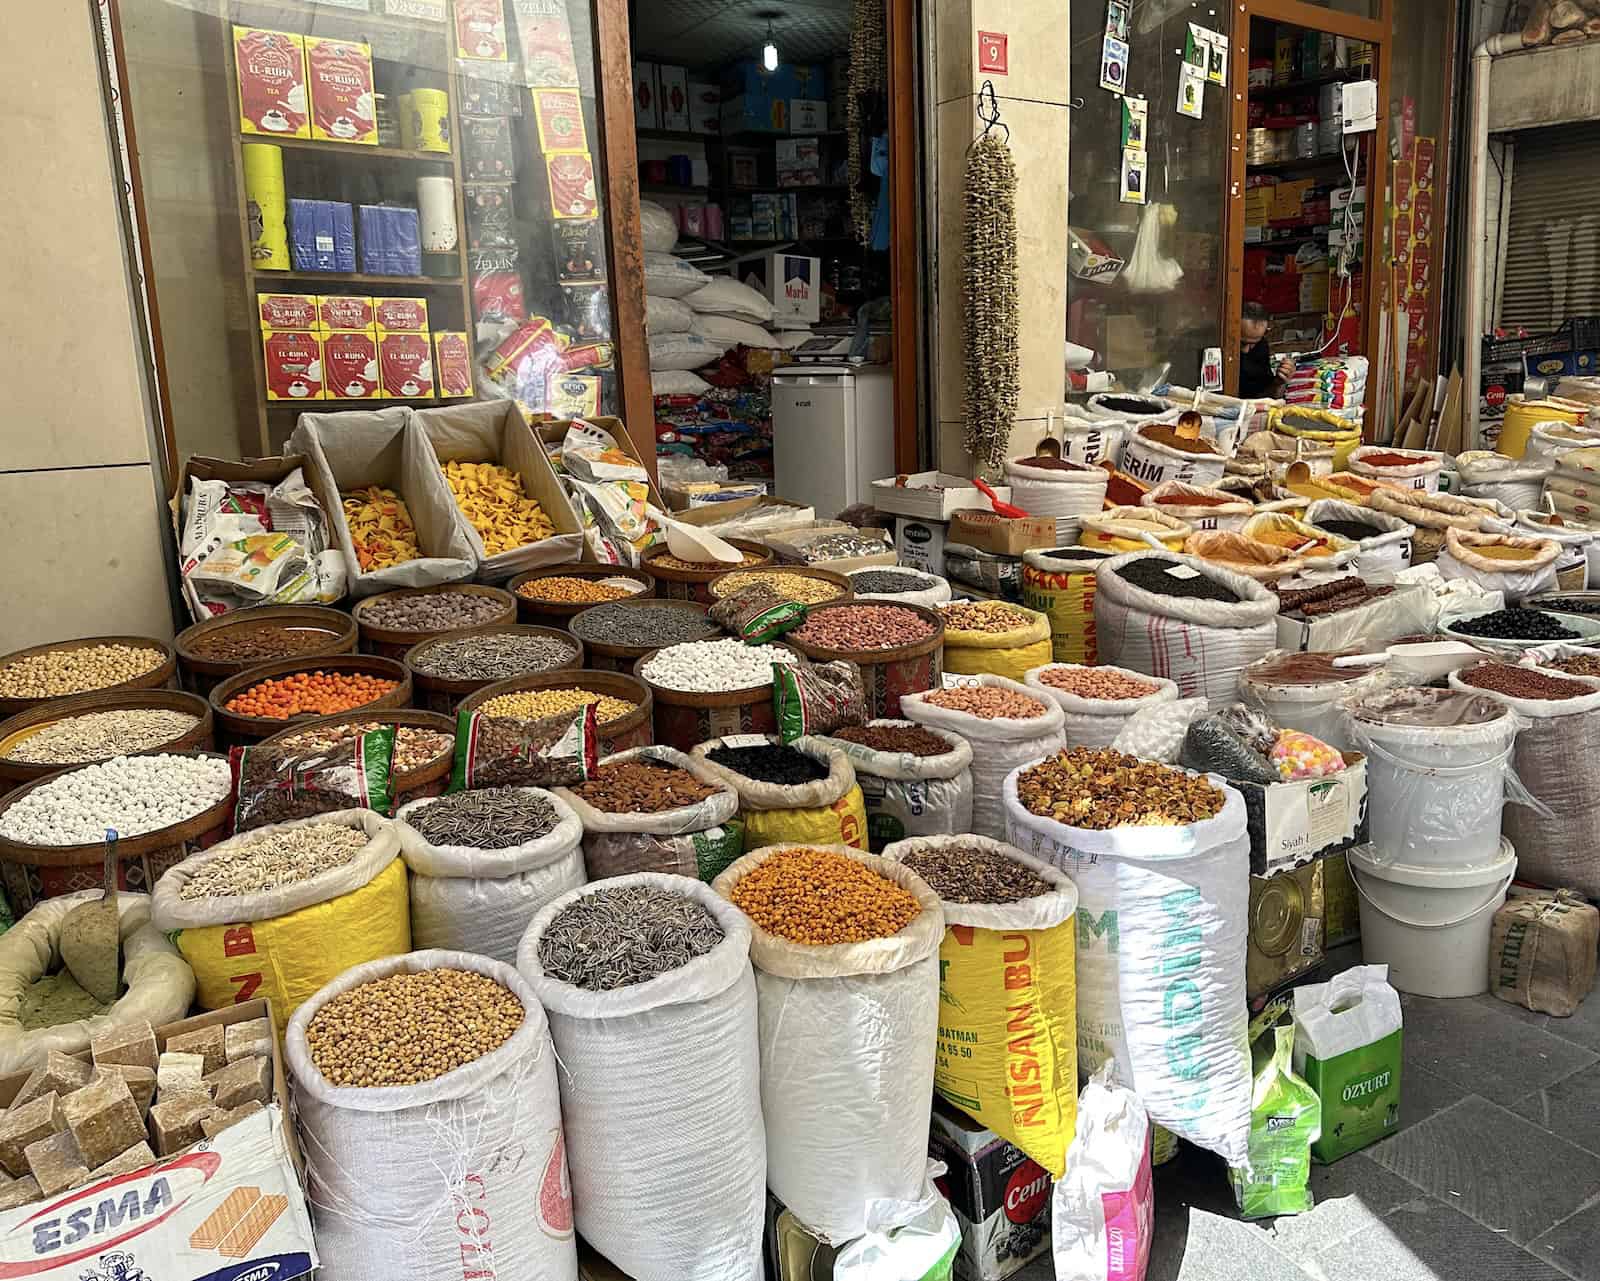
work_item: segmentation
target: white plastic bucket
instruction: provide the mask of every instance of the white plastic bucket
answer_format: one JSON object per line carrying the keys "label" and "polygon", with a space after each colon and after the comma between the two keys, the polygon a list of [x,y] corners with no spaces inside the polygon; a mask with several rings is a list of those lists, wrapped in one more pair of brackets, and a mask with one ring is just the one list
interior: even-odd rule
{"label": "white plastic bucket", "polygon": [[1509,712],[1496,720],[1477,725],[1428,727],[1347,721],[1355,747],[1367,754],[1371,844],[1384,861],[1431,869],[1455,869],[1493,862],[1500,838],[1506,775],[1520,721]]}
{"label": "white plastic bucket", "polygon": [[1241,672],[1240,697],[1246,703],[1257,707],[1279,728],[1303,731],[1341,751],[1361,751],[1353,739],[1341,703],[1352,696],[1359,696],[1380,687],[1384,669],[1380,664],[1369,671],[1354,669],[1347,679],[1316,683],[1275,683],[1267,679],[1252,678],[1250,667]]}
{"label": "white plastic bucket", "polygon": [[1490,938],[1494,914],[1504,903],[1518,863],[1509,841],[1500,841],[1500,856],[1488,864],[1451,869],[1380,863],[1368,846],[1349,851],[1350,874],[1359,894],[1363,958],[1368,964],[1388,964],[1390,983],[1401,992],[1439,998],[1469,997],[1489,991]]}

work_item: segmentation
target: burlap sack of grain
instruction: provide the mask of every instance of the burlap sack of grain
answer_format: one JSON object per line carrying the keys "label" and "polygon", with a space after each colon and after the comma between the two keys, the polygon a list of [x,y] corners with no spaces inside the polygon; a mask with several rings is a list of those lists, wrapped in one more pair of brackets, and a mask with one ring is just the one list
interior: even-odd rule
{"label": "burlap sack of grain", "polygon": [[1569,890],[1528,892],[1508,900],[1493,917],[1490,944],[1491,991],[1501,999],[1534,1011],[1565,1017],[1573,1014],[1594,985],[1600,941],[1600,911]]}

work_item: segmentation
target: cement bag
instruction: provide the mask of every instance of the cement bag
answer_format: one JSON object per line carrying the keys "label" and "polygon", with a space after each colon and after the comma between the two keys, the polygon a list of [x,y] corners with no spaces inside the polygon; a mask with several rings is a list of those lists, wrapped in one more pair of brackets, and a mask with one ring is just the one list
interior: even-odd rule
{"label": "cement bag", "polygon": [[[894,936],[857,943],[811,946],[791,942],[752,923],[751,960],[755,968],[760,1044],[762,1110],[766,1128],[768,1187],[808,1229],[834,1244],[903,1225],[920,1214],[927,1183],[926,1158],[939,1012],[939,949],[945,927],[940,901],[924,881],[899,864],[838,844],[822,847],[858,861],[912,893],[922,910]],[[712,888],[726,899],[743,876],[781,849],[770,847],[747,854],[717,878]]]}
{"label": "cement bag", "polygon": [[[1177,700],[1178,692],[1175,682],[1105,665],[1086,667],[1068,663],[1054,663],[1030,670],[1024,679],[1027,686],[1057,703],[1062,708],[1064,743],[1067,747],[1079,746],[1097,748],[1110,746],[1132,716],[1146,708]],[[1045,679],[1048,673],[1062,670],[1117,674],[1155,687],[1149,694],[1129,698],[1099,698],[1073,693]]]}
{"label": "cement bag", "polygon": [[669,747],[652,745],[616,753],[602,759],[601,765],[639,759],[658,762],[688,771],[703,783],[718,786],[719,792],[693,805],[652,813],[603,811],[595,808],[570,788],[558,788],[556,794],[576,815],[582,827],[583,862],[590,881],[647,872],[687,877],[708,883],[743,853],[743,824],[734,819],[740,803],[738,793],[705,762]]}
{"label": "cement bag", "polygon": [[[441,1281],[466,1275],[481,1281],[577,1281],[577,1260],[557,1073],[546,1017],[530,986],[511,966],[471,953],[429,950],[394,956],[350,968],[309,998],[290,1022],[285,1044],[323,1273],[340,1281]],[[305,1037],[311,1020],[328,1002],[368,981],[448,967],[487,976],[514,992],[526,1013],[521,1027],[499,1049],[433,1080],[412,1086],[357,1087],[332,1085],[314,1065]]]}
{"label": "cement bag", "polygon": [[1011,631],[993,632],[959,629],[946,622],[943,668],[946,673],[977,676],[988,674],[1019,681],[1027,670],[1050,660],[1051,646],[1051,628],[1049,619],[1039,612],[1008,603],[1004,608],[1010,613],[1026,619]]}
{"label": "cement bag", "polygon": [[897,566],[892,572],[921,580],[924,585],[917,589],[899,592],[864,592],[856,588],[855,579],[858,574],[884,572],[876,568],[850,571],[846,576],[852,580],[854,600],[883,600],[898,603],[921,605],[930,608],[948,602],[953,594],[948,582],[945,578],[903,566]]}
{"label": "cement bag", "polygon": [[1118,553],[1163,547],[1173,551],[1180,551],[1194,530],[1187,523],[1159,509],[1129,506],[1116,506],[1083,520],[1079,540],[1080,546],[1107,552]]}
{"label": "cement bag", "polygon": [[[463,530],[457,508],[433,450],[424,433],[411,422],[411,411],[400,406],[385,409],[302,414],[287,444],[286,453],[305,455],[307,478],[329,520],[334,541],[344,556],[352,597],[357,599],[393,589],[426,587],[470,579],[478,568],[478,558]],[[362,571],[340,495],[374,486],[389,488],[401,497],[415,526],[422,557],[387,568]]]}
{"label": "cement bag", "polygon": [[[930,836],[971,831],[973,802],[972,747],[963,737],[951,731],[928,730],[951,744],[948,752],[923,758],[906,752],[886,752],[843,739],[825,738],[827,743],[843,752],[851,762],[864,799],[870,848],[876,853],[888,844],[909,836]],[[869,726],[910,727],[913,721],[882,719],[867,722]]]}
{"label": "cement bag", "polygon": [[[270,998],[280,1034],[292,1014],[332,979],[357,965],[410,951],[411,939],[406,874],[393,825],[371,810],[353,809],[262,827],[224,841],[174,866],[158,881],[151,903],[151,922],[163,932],[176,933],[176,945],[195,972],[198,1005],[211,1011],[256,998]],[[316,824],[336,824],[364,831],[369,842],[350,863],[277,889],[232,896],[181,897],[182,888],[202,866],[229,858],[233,852],[272,831]]]}
{"label": "cement bag", "polygon": [[1237,1165],[1244,1160],[1249,1138],[1252,1080],[1247,1034],[1245,959],[1248,941],[1249,845],[1243,796],[1216,775],[1210,780],[1225,793],[1224,807],[1216,817],[1181,827],[1136,826],[1099,831],[1072,827],[1032,814],[1018,801],[1018,768],[1005,778],[1004,797],[1010,842],[1064,870],[1079,890],[1077,965],[1079,1073],[1086,1077],[1108,1061],[1115,1062],[1116,1079],[1135,1090],[1154,1122]]}
{"label": "cement bag", "polygon": [[978,678],[979,685],[1008,689],[1039,701],[1045,710],[1042,716],[1027,718],[986,718],[927,702],[927,693],[902,695],[901,710],[908,719],[933,730],[953,733],[965,739],[972,747],[973,808],[970,832],[997,840],[1005,838],[1006,820],[1001,798],[1001,783],[1014,768],[1037,761],[1065,746],[1062,709],[1055,701],[1043,698],[1023,684],[1000,677],[986,676]]}
{"label": "cement bag", "polygon": [[1512,768],[1521,787],[1544,811],[1519,802],[1520,791],[1506,797],[1500,832],[1518,852],[1518,876],[1541,886],[1576,890],[1590,898],[1600,898],[1600,680],[1535,667],[1544,674],[1581,685],[1595,692],[1566,699],[1519,698],[1471,686],[1452,673],[1450,686],[1465,693],[1484,694],[1508,707],[1525,722],[1513,741]]}
{"label": "cement bag", "polygon": [[1252,503],[1224,490],[1172,481],[1157,486],[1141,497],[1139,505],[1164,512],[1188,525],[1195,531],[1212,530],[1238,531],[1256,510]]}
{"label": "cement bag", "polygon": [[745,777],[708,759],[708,753],[722,746],[735,747],[780,743],[776,735],[736,735],[698,744],[690,754],[697,765],[737,794],[745,852],[773,844],[841,844],[864,850],[869,845],[863,796],[850,761],[832,740],[803,736],[788,745],[828,766],[828,777],[811,783],[792,785],[773,784]]}
{"label": "cement bag", "polygon": [[150,897],[120,890],[116,900],[126,991],[104,1014],[30,1030],[21,1027],[20,1012],[31,985],[60,968],[59,945],[63,920],[74,907],[101,900],[102,891],[98,889],[43,900],[0,936],[0,1073],[24,1072],[42,1066],[50,1050],[75,1055],[87,1050],[92,1037],[114,1025],[146,1020],[156,1027],[185,1018],[195,995],[195,974],[170,940],[150,924]]}
{"label": "cement bag", "polygon": [[[715,1281],[759,1275],[765,1210],[766,1150],[761,1109],[756,987],[749,959],[751,925],[745,915],[698,880],[643,872],[566,893],[543,908],[530,924],[518,949],[517,967],[546,1011],[559,1070],[561,1114],[567,1136],[575,1221],[585,1240],[635,1281]],[[597,993],[549,976],[539,960],[539,943],[557,916],[594,889],[643,886],[679,894],[706,908],[725,933],[713,950],[647,982]]]}
{"label": "cement bag", "polygon": [[1589,565],[1600,532],[1600,528],[1583,521],[1540,510],[1518,511],[1515,530],[1518,535],[1554,541],[1560,550],[1554,567],[1559,591],[1579,591],[1586,589],[1591,577]]}
{"label": "cement bag", "polygon": [[1468,497],[1495,499],[1516,511],[1539,507],[1545,479],[1554,465],[1553,460],[1541,460],[1528,457],[1513,459],[1492,450],[1473,450],[1457,455],[1457,467],[1463,494]]}
{"label": "cement bag", "polygon": [[411,874],[409,884],[412,943],[419,948],[473,951],[510,965],[515,962],[518,945],[528,923],[549,901],[586,882],[584,862],[580,847],[583,830],[580,820],[560,795],[538,788],[521,789],[552,804],[560,820],[545,836],[503,849],[480,849],[467,846],[431,844],[406,820],[439,798],[419,799],[400,808],[394,828],[402,857]]}
{"label": "cement bag", "polygon": [[1486,590],[1503,592],[1508,604],[1557,587],[1556,564],[1561,548],[1552,540],[1497,534],[1475,534],[1452,528],[1446,531],[1445,545],[1438,555],[1437,565],[1444,580],[1464,578]]}
{"label": "cement bag", "polygon": [[1062,663],[1093,663],[1097,657],[1093,623],[1094,569],[1112,553],[1081,547],[1062,547],[1053,549],[1034,549],[1023,552],[1022,599],[1026,605],[1043,613],[1049,621],[1053,660]]}
{"label": "cement bag", "polygon": [[1024,866],[1052,885],[1051,892],[1004,905],[942,901],[946,928],[940,948],[940,1006],[935,1089],[973,1119],[1007,1139],[1055,1177],[1061,1177],[1073,1136],[1078,1084],[1076,1044],[1074,885],[1061,871],[999,841],[966,835],[908,839],[888,847],[884,857],[899,862],[916,853],[938,858],[940,849],[954,845],[982,847]]}
{"label": "cement bag", "polygon": [[1154,1232],[1154,1207],[1150,1121],[1136,1093],[1117,1083],[1109,1061],[1093,1074],[1078,1102],[1076,1133],[1063,1177],[1057,1179],[1052,1193],[1051,1234],[1054,1275],[1064,1281],[1145,1281]]}
{"label": "cement bag", "polygon": [[1292,1069],[1317,1092],[1322,1101],[1321,1136],[1312,1146],[1313,1159],[1325,1165],[1375,1142],[1398,1128],[1401,1096],[1402,1042],[1402,1013],[1399,995],[1387,980],[1387,965],[1353,967],[1326,983],[1304,985],[1293,990],[1295,1037]]}
{"label": "cement bag", "polygon": [[[1248,577],[1224,570],[1199,559],[1146,552],[1124,555],[1107,561],[1097,570],[1096,631],[1101,661],[1176,682],[1180,698],[1205,697],[1213,708],[1236,699],[1239,671],[1276,645],[1277,598],[1271,590]],[[1190,571],[1209,577],[1230,589],[1239,599],[1234,602],[1207,601],[1161,594],[1141,588],[1121,577],[1117,570],[1137,559],[1151,556],[1179,562],[1165,572],[1180,580]]]}
{"label": "cement bag", "polygon": [[1006,460],[1004,467],[1006,482],[1012,489],[1011,501],[1034,516],[1075,517],[1099,512],[1103,505],[1109,474],[1101,467],[1064,460],[1062,467],[1043,467],[1029,464],[1028,459]]}
{"label": "cement bag", "polygon": [[1371,528],[1374,534],[1356,540],[1358,551],[1348,567],[1364,576],[1371,573],[1394,572],[1410,566],[1415,528],[1398,517],[1378,511],[1364,505],[1329,499],[1318,499],[1309,504],[1304,515],[1305,523],[1318,527],[1320,519],[1358,522]]}

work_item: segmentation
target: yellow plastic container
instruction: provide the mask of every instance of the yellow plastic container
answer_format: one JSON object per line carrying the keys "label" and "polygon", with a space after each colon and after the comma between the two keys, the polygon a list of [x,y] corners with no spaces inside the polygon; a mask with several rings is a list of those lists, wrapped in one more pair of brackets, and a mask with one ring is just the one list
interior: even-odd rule
{"label": "yellow plastic container", "polygon": [[1505,415],[1496,446],[1496,452],[1512,458],[1523,458],[1533,429],[1540,422],[1557,421],[1575,425],[1585,422],[1588,407],[1575,402],[1552,398],[1539,400],[1508,400]]}

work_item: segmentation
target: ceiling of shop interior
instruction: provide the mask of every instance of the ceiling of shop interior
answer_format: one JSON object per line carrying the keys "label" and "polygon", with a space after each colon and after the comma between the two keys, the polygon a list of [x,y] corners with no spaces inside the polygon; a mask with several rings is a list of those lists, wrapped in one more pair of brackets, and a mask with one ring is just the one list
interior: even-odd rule
{"label": "ceiling of shop interior", "polygon": [[772,13],[773,38],[784,61],[815,61],[848,48],[852,6],[849,0],[638,0],[632,30],[634,56],[693,67],[715,67],[744,58],[758,58],[768,30],[765,14]]}

